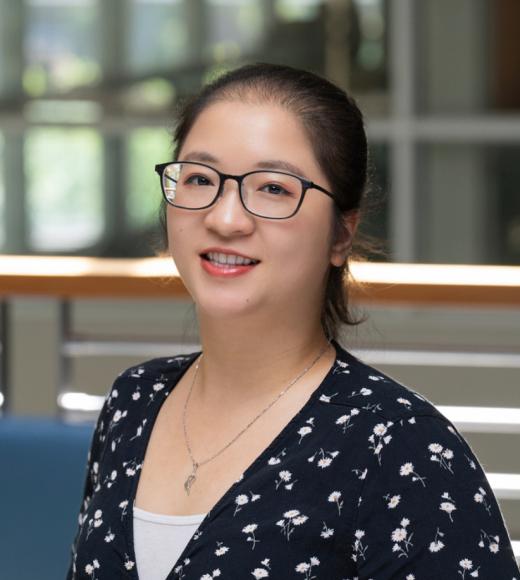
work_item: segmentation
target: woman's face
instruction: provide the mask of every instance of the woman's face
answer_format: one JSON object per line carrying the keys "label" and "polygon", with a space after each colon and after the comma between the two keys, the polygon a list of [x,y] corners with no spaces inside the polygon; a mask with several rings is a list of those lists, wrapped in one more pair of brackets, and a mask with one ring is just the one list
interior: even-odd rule
{"label": "woman's face", "polygon": [[[169,249],[183,281],[199,310],[211,316],[225,317],[261,314],[280,317],[272,320],[281,320],[288,316],[309,315],[309,308],[316,308],[320,311],[328,268],[331,263],[341,264],[345,254],[338,255],[331,246],[333,199],[318,190],[309,189],[297,214],[285,220],[272,220],[255,216],[247,212],[240,202],[237,182],[230,179],[225,181],[222,195],[212,207],[201,210],[188,210],[167,206],[167,217]],[[286,162],[299,168],[298,175],[304,176],[330,191],[330,186],[315,158],[308,139],[295,115],[278,106],[269,104],[249,104],[234,101],[215,103],[204,110],[198,117],[179,152],[178,161],[201,161],[225,173],[240,174],[257,169],[257,164],[267,161]],[[231,277],[213,275],[205,266],[201,253],[212,247],[220,247],[260,261],[241,275]]]}

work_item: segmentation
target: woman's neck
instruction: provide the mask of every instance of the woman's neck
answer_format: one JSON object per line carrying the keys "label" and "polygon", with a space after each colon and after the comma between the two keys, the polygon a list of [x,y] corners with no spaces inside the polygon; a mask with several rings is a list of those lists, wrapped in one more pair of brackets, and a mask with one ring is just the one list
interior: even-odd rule
{"label": "woman's neck", "polygon": [[308,367],[323,353],[306,375],[312,371],[319,371],[325,364],[328,369],[336,354],[333,345],[327,345],[328,341],[321,326],[305,329],[301,327],[290,329],[273,329],[269,332],[249,332],[245,334],[226,332],[222,325],[206,324],[200,324],[200,339],[203,355],[200,361],[194,389],[199,404],[208,409],[217,404],[219,408],[241,404],[246,404],[273,398]]}

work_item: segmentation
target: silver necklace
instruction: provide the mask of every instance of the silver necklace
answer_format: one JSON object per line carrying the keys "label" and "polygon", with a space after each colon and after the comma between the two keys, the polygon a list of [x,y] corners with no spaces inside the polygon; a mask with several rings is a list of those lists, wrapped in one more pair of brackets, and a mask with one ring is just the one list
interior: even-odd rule
{"label": "silver necklace", "polygon": [[185,440],[192,463],[192,471],[184,483],[184,487],[188,496],[191,487],[196,479],[196,474],[198,467],[207,463],[223,452],[228,447],[258,419],[299,379],[314,366],[324,353],[330,344],[330,339],[320,353],[308,367],[293,380],[285,389],[281,391],[275,399],[241,431],[223,448],[211,457],[201,462],[195,462],[189,443],[186,427],[186,411],[188,402],[194,385],[198,370],[200,361],[203,355],[202,352],[198,360],[195,369],[194,376],[190,388],[188,396],[185,402],[183,413],[183,424]]}

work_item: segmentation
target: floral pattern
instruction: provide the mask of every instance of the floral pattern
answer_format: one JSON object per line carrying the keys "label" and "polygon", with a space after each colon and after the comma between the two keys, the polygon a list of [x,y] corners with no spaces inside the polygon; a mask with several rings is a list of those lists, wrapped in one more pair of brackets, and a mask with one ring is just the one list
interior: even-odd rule
{"label": "floral pattern", "polygon": [[[477,457],[451,422],[428,399],[354,356],[335,341],[336,359],[329,372],[304,405],[206,515],[172,567],[166,580],[254,579],[365,580],[428,580],[444,578],[520,580],[520,573],[513,554],[510,538],[497,502]],[[162,403],[201,352],[151,359],[120,373],[106,397],[94,429],[87,459],[84,487],[66,580],[97,580],[138,579],[133,536],[133,506],[147,444]]]}

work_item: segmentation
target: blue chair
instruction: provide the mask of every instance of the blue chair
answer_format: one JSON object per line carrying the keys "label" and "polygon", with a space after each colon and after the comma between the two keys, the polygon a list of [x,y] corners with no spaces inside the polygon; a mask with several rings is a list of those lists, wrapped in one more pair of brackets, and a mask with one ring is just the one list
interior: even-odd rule
{"label": "blue chair", "polygon": [[5,580],[58,580],[65,577],[70,557],[70,547],[76,532],[86,470],[87,455],[95,423],[68,424],[61,420],[52,418],[9,416],[0,419],[0,579]]}

